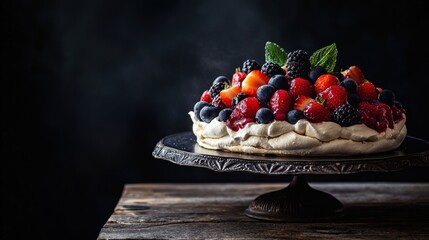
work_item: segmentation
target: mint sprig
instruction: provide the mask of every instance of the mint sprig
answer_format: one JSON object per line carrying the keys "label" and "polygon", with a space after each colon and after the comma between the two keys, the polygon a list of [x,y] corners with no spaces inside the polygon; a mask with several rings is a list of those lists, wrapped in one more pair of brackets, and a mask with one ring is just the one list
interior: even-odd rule
{"label": "mint sprig", "polygon": [[267,41],[265,47],[265,61],[275,63],[281,66],[284,66],[286,62],[287,58],[287,54],[284,50],[284,49],[279,46],[278,44],[271,42]]}
{"label": "mint sprig", "polygon": [[335,43],[329,45],[314,52],[310,58],[311,67],[312,66],[320,66],[324,67],[327,71],[328,72],[333,72],[336,64],[338,51]]}

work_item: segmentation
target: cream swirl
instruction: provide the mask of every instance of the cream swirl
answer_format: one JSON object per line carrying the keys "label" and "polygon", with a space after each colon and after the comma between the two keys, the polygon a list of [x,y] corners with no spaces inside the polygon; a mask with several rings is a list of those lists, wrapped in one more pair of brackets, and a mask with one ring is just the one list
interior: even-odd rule
{"label": "cream swirl", "polygon": [[383,132],[378,132],[370,128],[363,124],[358,124],[348,127],[343,127],[333,122],[312,123],[304,119],[299,120],[296,124],[291,124],[285,121],[277,121],[267,124],[248,123],[242,130],[234,131],[227,127],[226,124],[215,119],[208,123],[198,121],[193,112],[188,112],[193,122],[193,131],[197,138],[197,141],[200,146],[210,149],[223,150],[238,152],[265,154],[290,155],[349,155],[382,152],[392,150],[398,147],[402,142],[407,134],[405,113],[403,119],[395,124],[393,129],[388,128]]}

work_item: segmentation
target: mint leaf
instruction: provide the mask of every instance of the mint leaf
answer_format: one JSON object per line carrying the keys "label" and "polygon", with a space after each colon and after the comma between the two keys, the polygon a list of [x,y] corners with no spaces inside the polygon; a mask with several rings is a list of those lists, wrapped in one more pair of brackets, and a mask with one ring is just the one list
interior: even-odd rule
{"label": "mint leaf", "polygon": [[285,50],[275,43],[271,42],[266,42],[265,49],[265,61],[275,63],[283,67],[286,62],[287,58],[287,53],[284,51]]}
{"label": "mint leaf", "polygon": [[338,51],[335,43],[320,49],[314,52],[310,58],[310,62],[312,66],[320,66],[324,67],[327,71],[328,72],[333,72],[336,64],[337,57]]}

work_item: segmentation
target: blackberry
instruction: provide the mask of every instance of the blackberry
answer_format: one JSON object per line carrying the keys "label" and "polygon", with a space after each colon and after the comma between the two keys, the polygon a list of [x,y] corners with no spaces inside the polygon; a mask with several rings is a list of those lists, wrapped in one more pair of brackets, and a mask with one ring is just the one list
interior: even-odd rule
{"label": "blackberry", "polygon": [[219,95],[220,91],[224,90],[225,88],[226,82],[215,82],[210,88],[210,94],[212,99],[216,99],[214,98]]}
{"label": "blackberry", "polygon": [[247,60],[243,63],[243,67],[242,67],[241,71],[247,74],[249,74],[251,71],[256,70],[261,70],[261,66],[254,60],[249,59]]}
{"label": "blackberry", "polygon": [[361,119],[358,109],[349,104],[344,104],[339,107],[338,107],[333,111],[332,116],[333,121],[344,127],[345,127],[360,123],[360,119]]}
{"label": "blackberry", "polygon": [[262,72],[270,77],[272,77],[276,75],[285,75],[285,71],[277,64],[275,63],[267,62],[263,64],[261,70]]}
{"label": "blackberry", "polygon": [[242,100],[248,97],[249,96],[241,92],[240,93],[236,95],[233,99],[232,104],[232,108],[236,108],[234,107]]}
{"label": "blackberry", "polygon": [[307,78],[310,70],[311,65],[309,59],[308,53],[302,50],[297,50],[288,54],[288,58],[286,64],[287,72],[289,77],[294,78],[300,77],[305,78]]}

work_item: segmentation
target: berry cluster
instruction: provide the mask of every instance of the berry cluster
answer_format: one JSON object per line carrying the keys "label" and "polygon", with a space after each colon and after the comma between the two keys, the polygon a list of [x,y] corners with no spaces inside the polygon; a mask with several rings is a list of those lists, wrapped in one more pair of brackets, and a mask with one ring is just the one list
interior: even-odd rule
{"label": "berry cluster", "polygon": [[342,72],[328,72],[323,66],[311,66],[308,54],[302,50],[297,50],[288,54],[288,58],[284,66],[269,62],[264,63],[262,67],[254,60],[246,60],[241,69],[237,68],[230,81],[227,77],[221,76],[215,79],[211,87],[202,94],[200,101],[195,104],[194,112],[198,120],[209,123],[215,118],[226,123],[229,128],[236,131],[251,122],[265,124],[275,121],[285,121],[294,124],[301,119],[306,119],[311,122],[316,123],[327,121],[332,121],[344,127],[362,123],[379,132],[384,131],[388,128],[393,128],[395,122],[402,120],[405,112],[400,103],[395,99],[395,95],[391,90],[378,88],[371,82],[365,79],[363,73],[359,67],[353,66]]}

